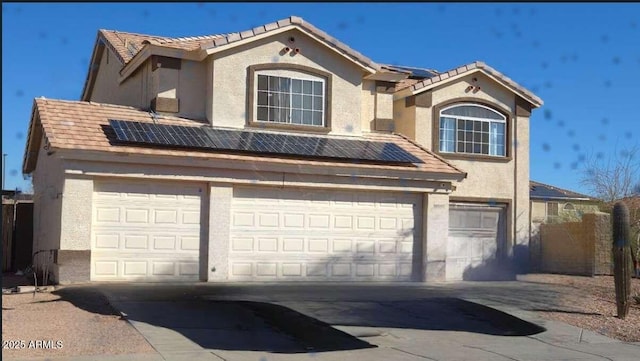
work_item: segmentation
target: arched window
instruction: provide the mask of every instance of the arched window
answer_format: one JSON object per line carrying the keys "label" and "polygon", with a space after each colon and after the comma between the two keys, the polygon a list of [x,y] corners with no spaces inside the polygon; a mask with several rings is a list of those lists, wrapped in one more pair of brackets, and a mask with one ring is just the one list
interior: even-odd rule
{"label": "arched window", "polygon": [[445,153],[456,153],[479,154],[494,156],[506,156],[506,117],[500,113],[486,106],[475,104],[457,104],[440,110],[439,143],[439,151]]}
{"label": "arched window", "polygon": [[574,211],[575,209],[574,205],[570,203],[566,203],[563,208],[564,211]]}

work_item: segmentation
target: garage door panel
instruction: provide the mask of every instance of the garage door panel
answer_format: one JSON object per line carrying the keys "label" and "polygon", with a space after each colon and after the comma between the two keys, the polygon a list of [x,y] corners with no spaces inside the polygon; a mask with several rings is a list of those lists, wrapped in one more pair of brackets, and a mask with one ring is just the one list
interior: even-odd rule
{"label": "garage door panel", "polygon": [[400,193],[387,193],[272,189],[237,187],[234,191],[229,259],[230,279],[293,280],[298,279],[339,280],[407,280],[411,279],[415,236],[414,217],[419,217],[421,198],[415,195]]}
{"label": "garage door panel", "polygon": [[479,204],[451,204],[450,209],[450,221],[447,248],[446,271],[446,278],[450,280],[460,280],[464,278],[466,272],[482,265],[496,257],[500,242],[505,241],[501,238],[504,233],[499,229],[501,217],[504,217],[504,208],[497,206],[486,206]]}
{"label": "garage door panel", "polygon": [[249,254],[254,254],[258,257],[266,257],[275,254],[279,257],[285,257],[288,253],[297,256],[302,256],[306,253],[314,253],[316,258],[318,253],[322,253],[328,256],[334,255],[342,257],[349,256],[374,255],[379,258],[405,256],[413,253],[414,241],[403,241],[404,238],[365,238],[327,237],[278,237],[276,232],[272,235],[240,237],[235,236],[230,239],[230,256],[235,258],[235,254],[242,255],[237,257],[245,257]]}
{"label": "garage door panel", "polygon": [[200,199],[201,187],[174,183],[113,182],[95,182],[94,199],[94,214],[92,228],[92,280],[135,280],[143,281],[178,280],[190,281],[197,280],[199,276],[200,218]]}
{"label": "garage door panel", "polygon": [[411,260],[403,262],[393,262],[381,263],[376,260],[357,262],[353,260],[346,259],[338,261],[332,260],[325,262],[318,262],[312,259],[308,261],[300,260],[296,261],[254,261],[232,262],[230,269],[230,277],[239,280],[296,280],[300,281],[313,280],[324,281],[341,280],[360,280],[365,281],[409,279],[412,274],[412,264]]}

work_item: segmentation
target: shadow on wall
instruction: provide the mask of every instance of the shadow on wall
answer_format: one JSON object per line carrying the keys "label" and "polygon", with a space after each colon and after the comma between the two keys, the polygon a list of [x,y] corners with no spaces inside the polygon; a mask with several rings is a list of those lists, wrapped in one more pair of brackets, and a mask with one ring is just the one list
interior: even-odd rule
{"label": "shadow on wall", "polygon": [[511,258],[506,258],[492,257],[486,260],[481,264],[477,266],[470,266],[465,269],[463,273],[463,280],[468,281],[511,281],[516,280],[516,274],[523,274],[528,272],[528,267],[529,247],[521,245],[516,245],[513,252],[514,256]]}

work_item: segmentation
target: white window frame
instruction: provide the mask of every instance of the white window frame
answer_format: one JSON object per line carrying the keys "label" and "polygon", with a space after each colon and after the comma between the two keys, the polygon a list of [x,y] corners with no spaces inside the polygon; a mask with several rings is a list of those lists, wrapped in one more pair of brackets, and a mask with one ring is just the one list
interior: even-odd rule
{"label": "white window frame", "polygon": [[[506,157],[508,152],[507,151],[507,117],[501,113],[490,107],[481,104],[471,103],[456,103],[441,109],[439,113],[437,133],[438,131],[438,141],[437,148],[440,153],[449,154],[458,154],[475,155],[495,157]],[[485,122],[489,124],[489,129],[491,129],[491,123],[499,123],[504,124],[503,144],[504,148],[503,154],[497,154],[495,155],[491,154],[491,144],[489,138],[489,153],[461,152],[458,151],[458,120],[465,120]],[[483,108],[496,114],[502,118],[501,120],[497,119],[482,118],[469,116],[463,116],[443,114],[444,111],[454,108],[461,107],[463,106],[469,106]],[[454,119],[454,148],[452,152],[442,150],[441,144],[443,140],[440,133],[442,128],[441,121],[443,117]]]}
{"label": "white window frame", "polygon": [[[253,106],[255,122],[267,124],[281,124],[297,126],[306,126],[323,128],[327,126],[326,112],[327,82],[325,78],[320,76],[310,74],[303,72],[291,70],[260,70],[254,72],[254,102]],[[320,114],[321,114],[321,124],[314,124],[296,123],[292,122],[292,112],[295,110],[305,111],[305,108],[293,108],[293,95],[299,93],[293,93],[291,89],[289,91],[289,112],[286,122],[263,120],[258,120],[258,96],[259,92],[258,87],[258,77],[261,75],[288,78],[291,80],[295,80],[320,82],[322,87],[321,92],[322,98]],[[309,109],[309,111],[318,112],[318,110],[313,109]],[[272,91],[268,89],[268,93],[272,93]],[[299,95],[304,96],[305,94],[300,93]]]}

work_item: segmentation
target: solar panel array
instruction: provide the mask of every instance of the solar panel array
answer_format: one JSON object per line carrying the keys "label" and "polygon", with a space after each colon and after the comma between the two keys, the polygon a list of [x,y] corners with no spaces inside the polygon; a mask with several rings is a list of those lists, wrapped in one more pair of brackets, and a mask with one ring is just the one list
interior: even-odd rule
{"label": "solar panel array", "polygon": [[394,143],[328,138],[324,137],[302,136],[252,131],[239,131],[213,128],[209,127],[194,127],[148,123],[109,119],[110,124],[120,142],[169,147],[174,147],[198,149],[284,155],[317,158],[330,158],[369,161],[388,163],[423,163],[421,160]]}

